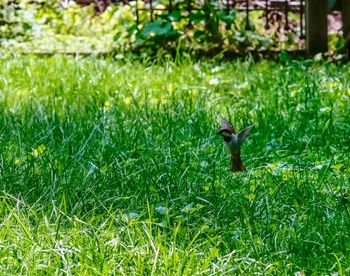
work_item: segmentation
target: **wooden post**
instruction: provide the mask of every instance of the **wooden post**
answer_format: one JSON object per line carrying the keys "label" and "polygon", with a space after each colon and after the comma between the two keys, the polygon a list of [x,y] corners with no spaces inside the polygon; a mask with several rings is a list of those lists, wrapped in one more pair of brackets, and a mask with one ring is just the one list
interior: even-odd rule
{"label": "wooden post", "polygon": [[327,23],[327,0],[306,0],[306,48],[308,56],[313,56],[318,53],[326,52],[328,49]]}
{"label": "wooden post", "polygon": [[340,0],[340,5],[342,17],[343,29],[343,36],[346,44],[345,45],[345,50],[348,51],[348,56],[350,53],[350,1],[348,0]]}

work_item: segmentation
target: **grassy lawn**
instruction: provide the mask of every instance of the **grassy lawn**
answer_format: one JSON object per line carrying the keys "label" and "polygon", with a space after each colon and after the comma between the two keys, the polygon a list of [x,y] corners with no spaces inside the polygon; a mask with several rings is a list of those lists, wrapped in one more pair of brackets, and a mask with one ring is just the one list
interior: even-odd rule
{"label": "grassy lawn", "polygon": [[[350,91],[350,65],[290,61],[283,65],[266,61],[202,62],[184,61],[179,64],[168,62],[157,64],[125,63],[94,58],[78,58],[59,56],[44,58],[18,56],[0,61],[0,273],[7,275],[19,274],[42,275],[52,274],[97,275],[118,274],[191,275],[271,273],[276,274],[350,272]],[[229,157],[222,140],[216,133],[221,115],[231,119],[237,129],[257,123],[243,147],[242,158],[248,170],[239,174],[229,172]]]}

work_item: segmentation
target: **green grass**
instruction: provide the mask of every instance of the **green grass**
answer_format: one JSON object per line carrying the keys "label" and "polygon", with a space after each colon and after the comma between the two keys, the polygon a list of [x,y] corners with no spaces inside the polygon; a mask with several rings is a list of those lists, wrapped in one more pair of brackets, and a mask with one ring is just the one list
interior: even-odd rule
{"label": "green grass", "polygon": [[[36,275],[59,274],[90,275],[123,274],[186,275],[205,274],[293,274],[298,272],[321,274],[350,273],[350,160],[350,83],[349,79],[350,65],[290,61],[283,65],[268,61],[200,62],[184,61],[179,64],[168,62],[157,64],[126,63],[90,58],[85,59],[60,56],[45,58],[15,56],[0,63],[0,273],[5,275],[22,274]],[[221,138],[216,135],[221,115],[230,118],[237,129],[257,123],[243,147],[242,157],[248,170],[240,174],[229,173],[229,158]]]}

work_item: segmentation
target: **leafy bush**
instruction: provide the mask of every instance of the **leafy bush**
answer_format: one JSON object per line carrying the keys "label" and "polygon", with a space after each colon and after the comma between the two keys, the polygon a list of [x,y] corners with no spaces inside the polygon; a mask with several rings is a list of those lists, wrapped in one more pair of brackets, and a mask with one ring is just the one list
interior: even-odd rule
{"label": "leafy bush", "polygon": [[[137,25],[135,15],[136,5],[142,9],[146,9],[148,4],[140,1],[132,2],[128,5],[111,5],[101,14],[97,15],[93,4],[82,7],[71,1],[65,9],[55,0],[44,1],[32,3],[28,0],[22,0],[18,6],[10,5],[5,6],[0,15],[1,29],[1,43],[4,49],[18,50],[24,52],[112,52],[119,54],[131,51],[143,56],[148,56],[156,53],[160,50],[170,53],[185,51],[195,53],[219,52],[224,51],[243,53],[253,50],[263,51],[268,50],[301,49],[303,42],[299,37],[298,16],[291,13],[288,27],[291,31],[285,32],[282,13],[271,13],[268,30],[265,18],[263,11],[256,11],[250,12],[249,28],[246,28],[246,21],[245,14],[235,11],[217,10],[217,3],[206,0],[201,4],[195,4],[189,11],[187,2],[175,2],[170,13],[158,9],[164,9],[165,5],[161,2],[155,2],[153,18],[153,23],[150,19],[149,11],[139,10],[139,21]],[[337,33],[332,35],[331,45],[334,50],[343,47]]]}

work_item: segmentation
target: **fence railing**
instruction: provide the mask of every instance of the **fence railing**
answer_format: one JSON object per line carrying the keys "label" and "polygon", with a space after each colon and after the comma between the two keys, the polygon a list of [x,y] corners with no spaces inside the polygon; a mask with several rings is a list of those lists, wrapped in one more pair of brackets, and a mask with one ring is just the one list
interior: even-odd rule
{"label": "fence railing", "polygon": [[[265,29],[269,29],[271,21],[274,19],[273,16],[277,16],[283,20],[286,31],[290,30],[290,14],[291,12],[299,16],[299,32],[300,38],[304,38],[305,27],[304,12],[305,0],[254,0],[256,1],[248,0],[220,0],[218,1],[211,1],[211,3],[216,10],[225,10],[229,13],[232,9],[245,14],[246,18],[245,23],[247,31],[251,28],[250,23],[250,15],[252,11],[263,11],[265,19]],[[181,1],[169,0],[168,1],[164,8],[164,2],[161,9],[159,6],[158,1],[150,0],[145,0],[142,2],[146,3],[145,7],[136,6],[136,17],[137,25],[139,22],[139,15],[140,11],[145,11],[149,12],[150,20],[153,21],[155,17],[155,13],[161,11],[170,13],[174,10],[175,4]],[[193,10],[204,10],[204,1],[187,0],[187,9],[190,13]]]}
{"label": "fence railing", "polygon": [[[333,7],[341,11],[342,19],[342,31],[345,42],[345,50],[350,53],[350,0],[184,0],[187,1],[188,11],[196,9],[200,10],[204,8],[204,1],[210,1],[217,10],[225,10],[228,12],[233,9],[241,13],[245,13],[246,25],[246,29],[250,29],[250,14],[254,11],[263,11],[265,19],[265,29],[269,29],[269,25],[271,21],[276,21],[276,16],[283,27],[283,31],[289,31],[298,32],[300,39],[305,39],[306,50],[308,55],[313,55],[320,52],[326,52],[328,48],[327,21],[327,16]],[[159,11],[170,12],[175,8],[175,4],[180,1],[172,0],[168,0],[167,4],[162,3],[163,7],[159,8],[157,0],[143,0],[146,5],[142,8],[137,5],[136,10],[136,20],[139,21],[139,13],[146,10],[150,15],[150,20],[154,20],[155,14]],[[293,13],[293,27],[290,27],[290,18]],[[296,14],[298,17],[298,26],[294,26]]]}
{"label": "fence railing", "polygon": [[[345,42],[345,48],[350,48],[350,0],[138,0],[137,2],[133,1],[136,5],[135,15],[137,26],[140,21],[140,14],[145,12],[149,14],[149,18],[152,22],[161,13],[170,13],[176,9],[178,2],[187,5],[187,11],[200,10],[204,10],[205,4],[209,2],[215,10],[226,11],[228,13],[233,9],[245,16],[245,27],[248,31],[251,27],[251,14],[255,11],[261,11],[263,14],[262,18],[265,23],[265,29],[269,30],[271,23],[278,21],[283,28],[283,31],[297,33],[300,39],[305,39],[306,49],[309,55],[327,51],[328,36],[327,35],[327,14],[334,5],[341,11],[343,24],[342,29]],[[85,5],[94,3],[97,12],[102,12],[111,4],[130,4],[131,0],[76,0],[77,4]],[[4,0],[8,4],[14,4],[20,2],[17,0]],[[60,0],[61,3],[69,3],[70,0]],[[141,6],[139,1],[145,3]],[[38,2],[44,4],[43,0]],[[36,0],[31,0],[31,2],[36,2]]]}

